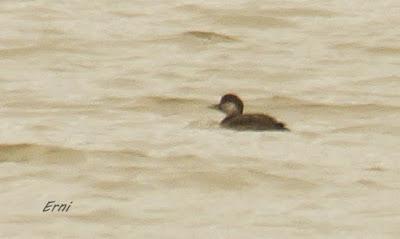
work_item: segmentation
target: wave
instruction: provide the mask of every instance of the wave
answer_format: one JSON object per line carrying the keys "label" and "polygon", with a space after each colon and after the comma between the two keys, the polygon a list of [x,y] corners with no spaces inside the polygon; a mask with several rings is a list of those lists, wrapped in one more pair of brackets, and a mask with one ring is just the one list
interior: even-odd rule
{"label": "wave", "polygon": [[380,47],[367,47],[366,51],[373,54],[384,55],[400,55],[400,48],[396,47],[382,46],[378,46]]}
{"label": "wave", "polygon": [[275,9],[261,10],[261,12],[268,15],[272,15],[282,17],[333,17],[338,15],[338,13],[333,11],[321,9],[309,8],[277,8]]}
{"label": "wave", "polygon": [[203,100],[198,99],[194,98],[172,97],[168,96],[149,96],[147,97],[143,97],[135,101],[135,106],[127,105],[126,107],[122,107],[122,109],[129,109],[129,110],[133,109],[142,112],[150,112],[159,114],[164,115],[169,115],[178,114],[191,113],[198,109],[201,110],[206,110],[208,105],[211,104]]}
{"label": "wave", "polygon": [[257,98],[253,103],[265,105],[293,108],[294,107],[297,109],[320,109],[322,112],[326,110],[342,110],[347,111],[347,110],[364,112],[369,112],[373,111],[375,112],[392,111],[396,111],[400,110],[400,106],[377,104],[372,103],[360,104],[335,104],[321,103],[304,100],[293,97],[279,96],[275,96],[267,98]]}
{"label": "wave", "polygon": [[85,153],[82,151],[71,149],[54,146],[50,146],[22,143],[24,144],[4,144],[0,145],[0,162],[27,162],[56,163],[68,162],[69,163],[77,163],[85,161]]}
{"label": "wave", "polygon": [[146,154],[140,151],[130,150],[118,150],[114,151],[96,150],[83,150],[57,146],[23,143],[22,143],[20,144],[0,144],[0,163],[5,162],[30,163],[47,164],[78,164],[83,163],[92,158],[117,158],[146,157]]}
{"label": "wave", "polygon": [[332,133],[365,133],[365,132],[381,134],[390,135],[396,136],[394,135],[400,135],[400,127],[396,127],[391,125],[379,124],[369,124],[367,125],[355,126],[339,128],[329,131]]}
{"label": "wave", "polygon": [[183,36],[186,36],[195,38],[203,40],[206,40],[214,42],[227,42],[238,41],[238,39],[234,37],[227,35],[213,32],[201,31],[188,31],[183,33]]}
{"label": "wave", "polygon": [[294,178],[271,174],[259,170],[236,168],[229,169],[218,171],[176,172],[173,176],[168,175],[160,182],[168,187],[172,187],[185,188],[185,187],[196,188],[208,191],[221,190],[242,190],[258,186],[265,184],[269,187],[274,187],[286,190],[311,190],[317,187],[319,185],[299,178]]}
{"label": "wave", "polygon": [[363,44],[359,42],[348,42],[346,43],[340,43],[332,45],[331,48],[338,50],[361,50],[370,54],[379,55],[385,55],[389,56],[394,55],[399,55],[400,53],[400,49],[399,47],[389,46],[370,46]]}
{"label": "wave", "polygon": [[208,8],[193,4],[187,4],[177,8],[178,11],[188,12],[192,14],[196,14],[205,17],[218,24],[250,27],[296,27],[297,25],[295,22],[285,19],[291,17],[333,17],[339,15],[339,13],[325,9],[307,8],[278,8],[262,9],[258,6],[251,7],[246,10],[242,9]]}
{"label": "wave", "polygon": [[259,28],[293,28],[298,26],[295,22],[280,18],[260,15],[259,16],[255,15],[246,15],[240,14],[236,15],[220,15],[212,16],[211,20],[216,24],[233,27]]}

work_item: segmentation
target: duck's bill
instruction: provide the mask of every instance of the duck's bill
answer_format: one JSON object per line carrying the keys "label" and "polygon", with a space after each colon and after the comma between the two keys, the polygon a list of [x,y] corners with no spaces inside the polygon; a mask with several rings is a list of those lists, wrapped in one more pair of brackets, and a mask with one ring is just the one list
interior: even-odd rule
{"label": "duck's bill", "polygon": [[219,105],[220,104],[215,104],[211,105],[207,107],[209,108],[217,110],[220,110]]}

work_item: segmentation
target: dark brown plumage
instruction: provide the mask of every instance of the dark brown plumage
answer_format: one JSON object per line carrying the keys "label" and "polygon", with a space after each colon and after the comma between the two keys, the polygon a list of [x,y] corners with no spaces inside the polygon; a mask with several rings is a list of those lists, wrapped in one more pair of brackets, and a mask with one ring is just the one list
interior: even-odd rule
{"label": "dark brown plumage", "polygon": [[279,130],[288,131],[284,123],[280,122],[274,118],[270,116],[263,114],[243,114],[243,110],[244,106],[243,103],[239,97],[233,94],[225,94],[221,99],[219,104],[214,107],[226,113],[226,116],[220,124],[222,127],[229,128],[237,130],[253,130],[257,131],[270,130]]}
{"label": "dark brown plumage", "polygon": [[241,115],[237,115],[229,116],[225,117],[223,121],[221,122],[221,126],[228,128],[233,128],[237,130],[288,130],[283,123],[279,122],[274,118],[267,115],[259,114],[245,114]]}

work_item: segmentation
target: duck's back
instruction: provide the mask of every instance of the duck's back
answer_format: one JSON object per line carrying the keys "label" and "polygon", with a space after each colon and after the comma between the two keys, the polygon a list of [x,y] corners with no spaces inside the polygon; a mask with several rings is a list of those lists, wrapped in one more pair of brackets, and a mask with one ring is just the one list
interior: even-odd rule
{"label": "duck's back", "polygon": [[276,120],[276,119],[267,115],[261,114],[241,114],[239,115],[229,116],[224,119],[221,123],[222,126],[228,128],[239,130],[254,130],[258,131],[265,130],[289,130],[285,126],[285,124]]}

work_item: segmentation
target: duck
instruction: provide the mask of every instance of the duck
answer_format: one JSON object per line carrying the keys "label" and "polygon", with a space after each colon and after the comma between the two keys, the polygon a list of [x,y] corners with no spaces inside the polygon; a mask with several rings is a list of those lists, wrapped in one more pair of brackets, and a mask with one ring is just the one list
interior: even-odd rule
{"label": "duck", "polygon": [[220,123],[220,127],[241,131],[247,130],[256,131],[271,131],[275,130],[280,131],[291,131],[286,127],[285,123],[279,121],[273,117],[269,116],[269,115],[257,113],[253,114],[243,114],[244,105],[243,102],[236,94],[229,93],[222,96],[219,103],[209,107],[223,112],[226,116]]}

